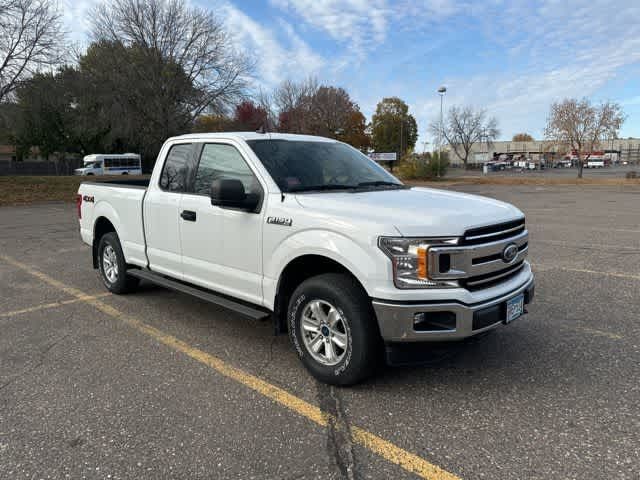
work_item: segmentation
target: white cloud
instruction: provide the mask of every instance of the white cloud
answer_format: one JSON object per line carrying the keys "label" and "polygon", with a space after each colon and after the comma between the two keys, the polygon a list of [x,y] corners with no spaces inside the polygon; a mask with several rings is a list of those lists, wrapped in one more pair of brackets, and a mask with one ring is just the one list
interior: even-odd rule
{"label": "white cloud", "polygon": [[272,87],[287,78],[300,78],[315,74],[325,65],[325,59],[314,51],[295,31],[293,27],[284,21],[280,21],[280,30],[286,35],[287,45],[284,45],[272,30],[258,23],[230,3],[222,4],[220,17],[224,21],[238,46],[252,56],[256,62],[258,85]]}
{"label": "white cloud", "polygon": [[302,18],[305,23],[319,30],[326,32],[330,37],[346,45],[348,49],[362,57],[369,48],[384,41],[386,37],[390,12],[385,0],[270,0],[273,6]]}
{"label": "white cloud", "polygon": [[86,44],[91,27],[91,10],[100,3],[100,0],[64,0],[63,7],[63,20],[70,39],[74,43]]}
{"label": "white cloud", "polygon": [[[498,117],[504,139],[519,131],[528,131],[537,137],[541,137],[550,104],[565,97],[597,96],[626,67],[640,62],[640,7],[631,2],[618,2],[614,5],[600,0],[565,2],[554,0],[546,0],[536,3],[516,0],[503,5],[491,6],[486,4],[473,8],[474,23],[479,26],[489,40],[507,51],[507,57],[498,56],[493,52],[484,52],[488,62],[483,72],[464,77],[455,75],[455,68],[448,72],[446,105],[467,104],[486,109],[490,115]],[[413,103],[422,133],[439,115],[439,101],[435,93],[416,99]],[[608,99],[592,98],[596,101]]]}

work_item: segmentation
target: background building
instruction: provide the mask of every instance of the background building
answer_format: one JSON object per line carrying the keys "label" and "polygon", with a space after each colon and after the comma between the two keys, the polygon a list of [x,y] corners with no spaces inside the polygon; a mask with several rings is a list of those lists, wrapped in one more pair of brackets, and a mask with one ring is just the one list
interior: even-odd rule
{"label": "background building", "polygon": [[[501,159],[510,161],[520,158],[535,162],[544,159],[547,164],[562,158],[569,153],[566,148],[559,148],[553,142],[542,140],[529,142],[495,141],[488,144],[484,142],[474,144],[468,161],[469,165],[479,167],[487,161]],[[612,154],[611,159],[640,165],[640,138],[630,138],[628,139],[612,139],[602,143],[599,150]],[[447,145],[451,166],[462,166],[462,162]]]}

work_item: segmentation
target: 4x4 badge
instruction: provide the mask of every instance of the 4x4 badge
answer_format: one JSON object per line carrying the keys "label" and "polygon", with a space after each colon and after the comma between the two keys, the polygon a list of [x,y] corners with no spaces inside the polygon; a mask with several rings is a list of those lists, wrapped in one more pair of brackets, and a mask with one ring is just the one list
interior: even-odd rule
{"label": "4x4 badge", "polygon": [[292,219],[288,218],[280,217],[273,217],[269,216],[271,217],[267,217],[267,223],[269,224],[273,224],[283,226],[292,226]]}

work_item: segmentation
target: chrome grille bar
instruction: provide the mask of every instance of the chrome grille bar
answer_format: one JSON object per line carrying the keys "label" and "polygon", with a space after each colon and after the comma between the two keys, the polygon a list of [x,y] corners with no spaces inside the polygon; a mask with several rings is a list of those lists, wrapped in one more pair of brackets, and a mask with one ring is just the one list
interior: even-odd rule
{"label": "chrome grille bar", "polygon": [[475,287],[484,284],[493,282],[499,279],[510,275],[518,271],[522,268],[523,264],[521,261],[520,263],[508,269],[489,277],[484,277],[479,280],[474,280],[473,277],[465,281],[465,284],[470,287]]}
{"label": "chrome grille bar", "polygon": [[468,241],[493,237],[506,234],[512,232],[514,232],[523,228],[523,225],[518,225],[518,226],[508,229],[496,232],[480,235],[473,236],[469,236],[465,237],[465,240],[470,240]]}

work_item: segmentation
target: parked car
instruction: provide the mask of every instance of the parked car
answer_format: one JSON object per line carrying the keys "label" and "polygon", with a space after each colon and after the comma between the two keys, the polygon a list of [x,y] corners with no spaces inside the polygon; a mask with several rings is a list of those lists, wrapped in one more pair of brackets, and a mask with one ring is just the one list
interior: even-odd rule
{"label": "parked car", "polygon": [[484,197],[406,185],[354,148],[327,138],[286,134],[224,133],[187,135],[168,139],[162,147],[150,179],[80,184],[77,207],[81,238],[92,247],[93,264],[107,289],[117,295],[133,291],[142,279],[207,300],[253,318],[271,317],[279,333],[287,331],[302,363],[319,381],[342,385],[356,383],[371,374],[384,353],[389,363],[402,363],[406,344],[464,339],[506,324],[523,315],[534,294],[534,278],[528,261],[528,234],[523,213],[512,205]]}
{"label": "parked car", "polygon": [[570,159],[560,159],[562,160],[557,160],[554,164],[554,168],[570,168],[572,165],[572,163]]}
{"label": "parked car", "polygon": [[586,162],[585,167],[588,168],[603,168],[605,167],[605,163],[604,159],[590,159]]}

